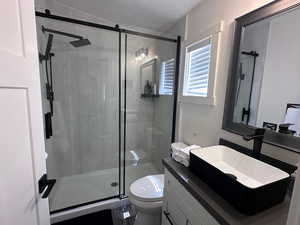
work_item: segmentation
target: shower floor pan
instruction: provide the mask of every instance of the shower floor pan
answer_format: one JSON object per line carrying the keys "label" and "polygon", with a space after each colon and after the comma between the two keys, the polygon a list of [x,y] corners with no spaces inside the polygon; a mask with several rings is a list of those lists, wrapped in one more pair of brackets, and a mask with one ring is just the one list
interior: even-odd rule
{"label": "shower floor pan", "polygon": [[[50,195],[49,201],[50,203],[50,210],[51,212],[86,203],[107,198],[110,197],[119,195],[119,190],[118,177],[119,168],[111,168],[113,169],[108,169],[96,171],[84,174],[75,175],[58,179],[56,184]],[[141,177],[151,174],[155,174],[159,173],[152,163],[144,163],[137,166],[131,165],[126,167],[126,177],[125,179],[126,191],[128,191],[129,186],[132,182]]]}

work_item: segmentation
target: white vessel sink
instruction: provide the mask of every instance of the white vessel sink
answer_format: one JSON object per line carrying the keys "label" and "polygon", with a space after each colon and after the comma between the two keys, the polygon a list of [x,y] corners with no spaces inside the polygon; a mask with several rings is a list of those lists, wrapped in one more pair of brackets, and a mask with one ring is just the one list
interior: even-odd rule
{"label": "white vessel sink", "polygon": [[190,169],[195,173],[225,199],[231,203],[239,210],[246,214],[252,215],[283,201],[289,181],[289,174],[281,170],[228,147],[220,145],[190,151]]}
{"label": "white vessel sink", "polygon": [[195,155],[226,174],[230,174],[236,177],[238,182],[250,188],[257,188],[273,182],[287,178],[289,174],[279,169],[260,161],[241,153],[226,146],[219,145],[215,146],[194,150],[191,152]]}

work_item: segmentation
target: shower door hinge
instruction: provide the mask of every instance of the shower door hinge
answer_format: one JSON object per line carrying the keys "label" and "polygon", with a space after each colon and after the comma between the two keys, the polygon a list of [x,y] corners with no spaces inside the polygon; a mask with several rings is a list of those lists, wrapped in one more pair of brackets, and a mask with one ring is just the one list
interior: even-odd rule
{"label": "shower door hinge", "polygon": [[48,197],[56,182],[56,180],[54,179],[48,179],[47,174],[45,174],[39,179],[38,184],[39,190],[39,194],[42,194],[42,198],[48,198]]}
{"label": "shower door hinge", "polygon": [[128,196],[124,194],[120,194],[120,196],[119,196],[121,200],[124,199],[128,198]]}

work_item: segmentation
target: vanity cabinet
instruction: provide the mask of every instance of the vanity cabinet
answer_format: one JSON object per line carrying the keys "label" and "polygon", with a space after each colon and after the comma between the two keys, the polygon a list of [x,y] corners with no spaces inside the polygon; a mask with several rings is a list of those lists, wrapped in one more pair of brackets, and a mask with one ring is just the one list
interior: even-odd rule
{"label": "vanity cabinet", "polygon": [[208,213],[205,209],[177,180],[168,170],[165,170],[164,201],[162,212],[162,225],[220,225],[214,218],[213,216]]}

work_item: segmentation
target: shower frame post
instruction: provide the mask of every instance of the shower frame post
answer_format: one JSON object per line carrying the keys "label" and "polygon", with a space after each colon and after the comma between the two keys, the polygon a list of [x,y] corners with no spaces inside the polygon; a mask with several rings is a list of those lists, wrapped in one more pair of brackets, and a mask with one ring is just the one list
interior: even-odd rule
{"label": "shower frame post", "polygon": [[177,39],[177,45],[176,56],[176,60],[175,75],[173,92],[174,96],[173,110],[172,129],[172,136],[171,138],[172,142],[175,142],[176,136],[176,130],[177,112],[178,99],[179,81],[180,65],[181,47],[181,36],[178,36]]}

